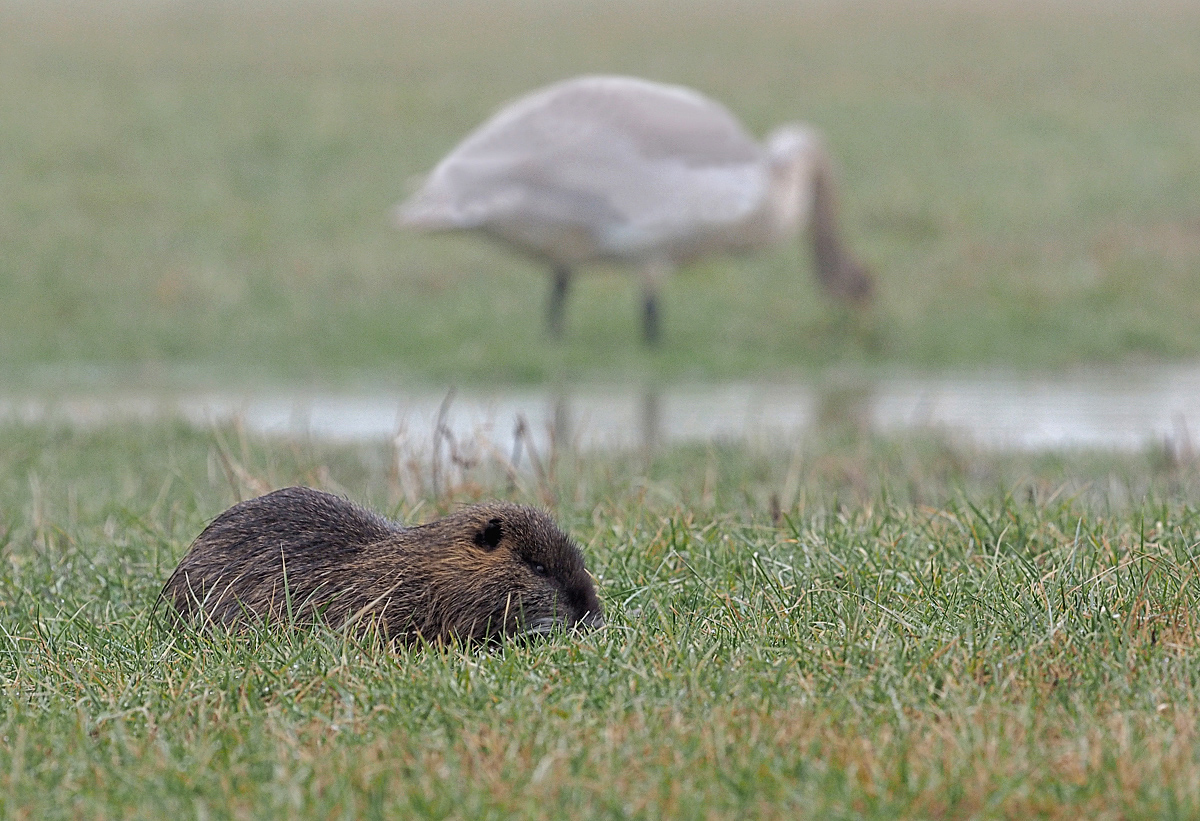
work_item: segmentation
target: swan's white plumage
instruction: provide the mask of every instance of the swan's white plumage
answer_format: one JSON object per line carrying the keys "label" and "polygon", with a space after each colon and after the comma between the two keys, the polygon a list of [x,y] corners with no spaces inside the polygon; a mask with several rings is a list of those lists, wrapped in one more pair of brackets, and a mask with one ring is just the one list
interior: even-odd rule
{"label": "swan's white plumage", "polygon": [[687,89],[623,77],[585,77],[558,83],[512,103],[483,124],[436,166],[419,192],[399,208],[399,219],[406,225],[434,230],[482,228],[567,265],[598,259],[635,260],[649,255],[690,256],[689,250],[710,235],[743,223],[762,207],[770,184],[768,155],[724,106]]}
{"label": "swan's white plumage", "polygon": [[[816,175],[829,169],[818,135],[802,126],[784,126],[760,144],[724,106],[690,89],[628,77],[590,76],[563,81],[531,93],[505,106],[466,138],[433,169],[418,192],[395,209],[399,225],[422,230],[480,230],[566,270],[581,263],[607,260],[639,265],[660,277],[662,270],[706,253],[750,249],[794,236],[812,215]],[[654,285],[643,275],[649,296]]]}

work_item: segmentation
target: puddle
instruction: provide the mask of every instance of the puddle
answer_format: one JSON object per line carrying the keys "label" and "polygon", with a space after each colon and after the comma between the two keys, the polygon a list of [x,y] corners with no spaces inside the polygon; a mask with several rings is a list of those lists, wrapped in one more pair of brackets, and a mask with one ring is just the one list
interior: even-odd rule
{"label": "puddle", "polygon": [[524,424],[536,447],[548,445],[551,438],[581,449],[648,446],[689,441],[778,439],[844,426],[890,433],[931,429],[983,448],[1033,450],[1080,448],[1135,450],[1157,442],[1190,449],[1192,432],[1200,432],[1200,365],[1084,371],[1045,377],[995,375],[897,376],[865,381],[841,380],[793,384],[739,384],[681,387],[613,386],[575,389],[567,394],[550,390],[355,395],[330,393],[218,394],[143,394],[0,398],[0,419],[34,422],[52,420],[89,427],[119,420],[181,419],[198,426],[239,421],[250,432],[269,436],[310,437],[340,441],[376,441],[396,437],[420,449],[433,444],[436,430],[453,441],[481,441],[511,449],[518,426]]}

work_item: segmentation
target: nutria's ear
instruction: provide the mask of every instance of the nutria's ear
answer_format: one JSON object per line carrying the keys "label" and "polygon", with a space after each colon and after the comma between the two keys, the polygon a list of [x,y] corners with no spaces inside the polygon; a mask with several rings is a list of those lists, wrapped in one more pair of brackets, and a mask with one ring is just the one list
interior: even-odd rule
{"label": "nutria's ear", "polygon": [[503,535],[502,522],[500,518],[493,518],[488,521],[486,526],[475,534],[474,540],[477,545],[489,551],[497,547]]}

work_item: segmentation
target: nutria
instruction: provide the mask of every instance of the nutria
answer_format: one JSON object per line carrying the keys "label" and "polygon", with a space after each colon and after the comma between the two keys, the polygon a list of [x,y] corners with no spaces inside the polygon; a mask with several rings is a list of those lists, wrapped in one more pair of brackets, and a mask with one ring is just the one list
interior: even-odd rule
{"label": "nutria", "polygon": [[494,639],[506,635],[546,633],[559,626],[602,627],[602,609],[579,547],[540,510],[508,503],[477,504],[422,526],[404,527],[336,496],[308,488],[291,487],[240,503],[223,512],[199,535],[165,585],[159,599],[170,599],[180,617],[231,626],[264,620],[307,621],[319,618],[332,626],[377,624],[385,638],[404,643]]}

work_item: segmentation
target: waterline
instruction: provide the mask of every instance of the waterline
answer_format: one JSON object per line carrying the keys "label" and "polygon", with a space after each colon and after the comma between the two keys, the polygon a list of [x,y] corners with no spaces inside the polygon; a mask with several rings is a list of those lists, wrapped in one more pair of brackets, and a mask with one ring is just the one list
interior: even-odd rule
{"label": "waterline", "polygon": [[89,427],[120,421],[178,419],[198,427],[239,422],[248,432],[273,437],[305,437],[344,442],[397,439],[428,444],[437,435],[453,441],[484,440],[498,444],[511,443],[517,428],[523,425],[537,446],[555,441],[581,449],[642,447],[683,442],[723,440],[772,440],[842,427],[893,434],[931,431],[987,449],[1041,450],[1075,448],[1132,450],[1167,441],[1190,448],[1191,431],[1200,431],[1200,366],[1091,370],[1038,378],[990,373],[929,376],[892,376],[871,381],[839,379],[808,383],[756,383],[659,387],[630,385],[548,389],[359,394],[300,391],[240,395],[232,393],[140,393],[0,398],[0,419],[30,423],[50,421]]}

